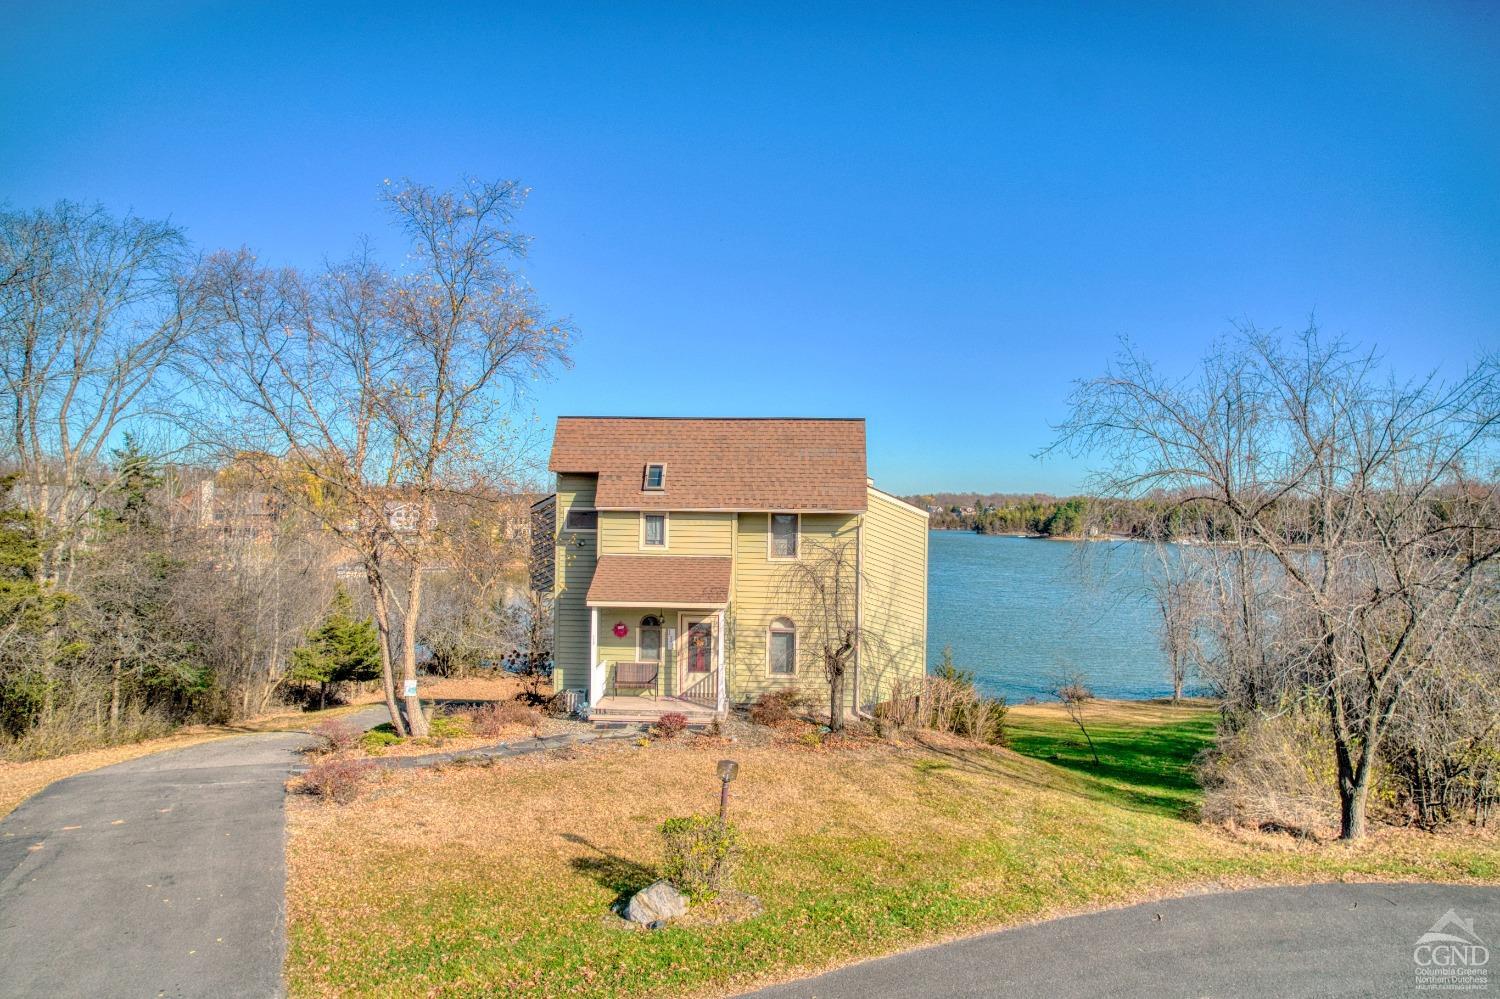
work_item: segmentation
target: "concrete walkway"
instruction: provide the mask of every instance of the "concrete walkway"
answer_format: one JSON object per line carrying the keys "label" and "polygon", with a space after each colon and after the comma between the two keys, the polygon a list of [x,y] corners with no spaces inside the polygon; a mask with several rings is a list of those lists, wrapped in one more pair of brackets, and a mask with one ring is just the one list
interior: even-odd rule
{"label": "concrete walkway", "polygon": [[[1108,999],[1175,997],[1292,997],[1444,995],[1446,991],[1417,990],[1416,944],[1451,908],[1461,919],[1473,919],[1474,934],[1490,942],[1500,937],[1500,888],[1430,885],[1325,885],[1201,895],[1041,923],[867,962],[818,977],[750,993],[756,999],[972,999],[1003,996]],[[1500,995],[1500,946],[1490,944],[1495,951],[1487,987],[1467,994]]]}
{"label": "concrete walkway", "polygon": [[369,762],[392,768],[411,768],[446,763],[482,763],[598,741],[639,739],[643,733],[639,730],[620,730],[616,731],[579,731],[530,738],[470,749],[403,757],[372,757]]}

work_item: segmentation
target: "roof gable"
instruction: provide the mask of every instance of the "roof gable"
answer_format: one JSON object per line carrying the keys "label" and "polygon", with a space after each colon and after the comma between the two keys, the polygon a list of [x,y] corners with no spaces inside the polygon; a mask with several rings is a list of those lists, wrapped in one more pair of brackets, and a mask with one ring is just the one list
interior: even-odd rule
{"label": "roof gable", "polygon": [[[605,510],[683,510],[863,512],[867,505],[864,419],[784,419],[561,417],[558,421],[549,464],[550,471],[598,474],[595,507]],[[665,464],[664,489],[643,489],[646,464]]]}

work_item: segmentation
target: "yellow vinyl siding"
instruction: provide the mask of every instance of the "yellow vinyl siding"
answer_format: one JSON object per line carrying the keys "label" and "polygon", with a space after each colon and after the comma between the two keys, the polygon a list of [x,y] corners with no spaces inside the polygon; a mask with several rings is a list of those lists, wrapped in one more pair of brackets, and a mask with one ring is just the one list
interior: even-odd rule
{"label": "yellow vinyl siding", "polygon": [[911,680],[923,676],[926,666],[928,519],[927,514],[872,487],[862,529],[861,627],[868,637],[860,649],[860,703],[870,705],[888,697],[896,678]]}
{"label": "yellow vinyl siding", "polygon": [[669,512],[667,516],[667,546],[646,548],[641,546],[641,514],[634,511],[606,511],[599,514],[601,552],[608,554],[651,554],[727,556],[732,554],[731,535],[735,514],[722,513]]}
{"label": "yellow vinyl siding", "polygon": [[[674,694],[673,684],[675,676],[666,647],[668,630],[676,628],[677,610],[643,608],[601,608],[598,640],[600,660],[612,664],[606,675],[606,696],[615,696],[613,663],[637,661],[637,645],[640,622],[646,615],[653,615],[662,621],[662,664],[658,674],[657,695]],[[614,636],[614,626],[618,623],[625,624],[629,633],[623,637]],[[650,691],[641,692],[649,696]]]}
{"label": "yellow vinyl siding", "polygon": [[[769,515],[762,513],[671,512],[669,516],[667,548],[642,550],[639,512],[600,511],[597,532],[567,532],[563,527],[570,508],[593,508],[596,481],[593,475],[559,474],[556,495],[556,569],[554,633],[557,689],[587,689],[591,610],[584,604],[599,553],[731,556],[734,562],[726,621],[724,657],[730,701],[744,703],[771,689],[796,685],[817,700],[827,695],[815,644],[785,598],[786,562],[769,559]],[[805,555],[818,541],[861,541],[861,624],[874,637],[861,649],[859,702],[866,707],[888,695],[895,677],[918,677],[925,671],[927,519],[923,513],[872,488],[866,515],[804,514],[800,520],[800,548]],[[670,630],[677,627],[676,611],[634,608],[600,610],[599,657],[609,662],[633,661],[640,617],[651,612],[662,618]],[[771,620],[789,616],[798,626],[798,672],[792,676],[770,675],[766,641]],[[662,667],[659,693],[674,693],[675,667],[669,662]],[[625,638],[615,639],[612,628],[620,620],[631,630]]]}
{"label": "yellow vinyl siding", "polygon": [[564,529],[568,510],[575,507],[592,509],[595,498],[596,475],[559,474],[557,478],[556,503],[557,538],[555,547],[557,564],[554,610],[554,689],[587,689],[590,639],[590,612],[585,602],[596,564],[597,534],[590,532],[571,532]]}
{"label": "yellow vinyl siding", "polygon": [[[738,515],[729,620],[725,624],[731,640],[726,649],[729,697],[732,702],[751,701],[767,690],[797,685],[813,698],[826,697],[826,684],[820,663],[810,642],[804,642],[802,622],[798,622],[785,597],[785,577],[787,562],[769,560],[769,514],[746,513]],[[771,676],[767,659],[767,638],[770,621],[777,617],[790,617],[798,626],[798,670],[794,676]],[[809,542],[854,541],[859,520],[858,515],[827,514],[803,514],[800,525],[800,549],[806,554]]]}

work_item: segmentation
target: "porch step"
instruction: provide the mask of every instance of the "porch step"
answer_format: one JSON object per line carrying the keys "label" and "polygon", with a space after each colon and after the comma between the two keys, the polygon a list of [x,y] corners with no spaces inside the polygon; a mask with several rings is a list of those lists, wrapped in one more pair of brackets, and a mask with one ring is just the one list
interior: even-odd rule
{"label": "porch step", "polygon": [[[645,733],[657,722],[658,718],[628,718],[611,716],[591,718],[593,731],[620,731],[633,729]],[[690,720],[687,727],[690,731],[707,731],[713,723],[713,718]]]}
{"label": "porch step", "polygon": [[603,698],[590,708],[590,720],[594,722],[595,728],[653,724],[666,714],[681,714],[687,718],[689,728],[701,729],[712,725],[716,718],[716,712],[709,708],[672,698],[650,699],[611,696]]}

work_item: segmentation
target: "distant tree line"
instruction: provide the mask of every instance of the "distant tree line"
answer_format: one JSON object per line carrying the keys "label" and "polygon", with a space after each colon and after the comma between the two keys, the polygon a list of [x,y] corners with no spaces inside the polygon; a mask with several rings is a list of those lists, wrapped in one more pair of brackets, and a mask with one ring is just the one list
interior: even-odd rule
{"label": "distant tree line", "polygon": [[1081,496],[1060,498],[1044,494],[961,494],[939,493],[907,497],[907,501],[929,512],[929,524],[933,529],[974,531],[981,534],[1076,538],[1092,534],[1142,536],[1150,530],[1155,513],[1150,504],[1135,501],[1107,503]]}

